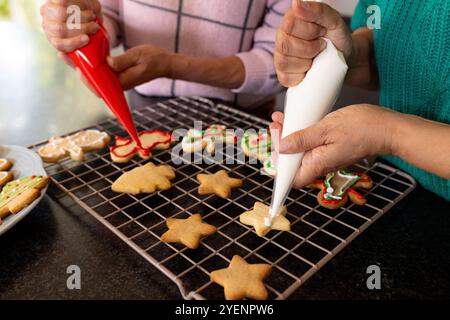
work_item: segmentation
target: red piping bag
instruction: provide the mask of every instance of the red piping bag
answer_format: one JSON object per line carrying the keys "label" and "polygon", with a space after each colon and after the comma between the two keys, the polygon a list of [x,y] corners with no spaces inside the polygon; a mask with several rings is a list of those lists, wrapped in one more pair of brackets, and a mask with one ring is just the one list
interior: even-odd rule
{"label": "red piping bag", "polygon": [[117,75],[108,65],[106,59],[110,54],[110,49],[109,42],[106,31],[101,22],[97,19],[100,28],[95,34],[90,36],[90,40],[87,45],[68,54],[69,57],[79,69],[116,117],[139,147],[142,148],[130,111]]}

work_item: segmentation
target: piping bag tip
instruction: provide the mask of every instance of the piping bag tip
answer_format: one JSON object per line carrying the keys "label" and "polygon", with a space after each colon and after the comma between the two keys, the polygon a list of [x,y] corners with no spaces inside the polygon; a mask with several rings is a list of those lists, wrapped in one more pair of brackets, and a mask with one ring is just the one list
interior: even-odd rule
{"label": "piping bag tip", "polygon": [[105,30],[100,20],[97,19],[97,23],[100,25],[100,29],[94,34],[90,36],[89,43],[82,47],[68,54],[69,57],[80,70],[94,89],[100,96],[131,137],[141,149],[145,150],[142,145],[136,130],[133,119],[120,82],[118,76],[109,66],[107,62],[107,58],[110,53],[109,41]]}

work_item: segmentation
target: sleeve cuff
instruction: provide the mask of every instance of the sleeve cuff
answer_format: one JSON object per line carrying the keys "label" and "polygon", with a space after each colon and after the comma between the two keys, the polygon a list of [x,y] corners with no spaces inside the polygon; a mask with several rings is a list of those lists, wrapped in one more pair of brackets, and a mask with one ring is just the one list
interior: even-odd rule
{"label": "sleeve cuff", "polygon": [[244,65],[246,74],[244,82],[239,88],[232,90],[235,93],[269,94],[276,91],[278,87],[278,83],[276,77],[271,76],[275,73],[272,60],[273,60],[272,56],[263,50],[258,48],[255,48],[250,51],[237,54],[236,56],[241,59]]}

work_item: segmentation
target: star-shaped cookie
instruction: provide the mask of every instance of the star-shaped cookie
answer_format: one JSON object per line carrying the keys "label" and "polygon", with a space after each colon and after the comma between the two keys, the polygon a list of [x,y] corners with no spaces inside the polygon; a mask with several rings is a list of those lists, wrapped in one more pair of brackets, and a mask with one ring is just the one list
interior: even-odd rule
{"label": "star-shaped cookie", "polygon": [[269,216],[270,207],[260,202],[255,202],[253,210],[247,211],[240,215],[240,222],[247,225],[253,226],[258,236],[262,237],[268,233],[271,230],[290,231],[290,224],[289,220],[285,217],[286,213],[286,208],[284,207],[281,209],[278,215],[273,218],[271,226],[267,226],[265,222],[265,218]]}
{"label": "star-shaped cookie", "polygon": [[145,165],[124,173],[113,183],[112,190],[116,192],[133,194],[148,193],[152,193],[158,190],[166,190],[170,188],[171,184],[170,180],[174,178],[175,174],[172,168],[166,165],[159,165],[157,166],[150,162]]}
{"label": "star-shaped cookie", "polygon": [[228,300],[237,300],[247,298],[258,300],[265,300],[269,296],[263,282],[264,278],[270,274],[271,268],[270,264],[248,264],[244,259],[237,255],[234,255],[229,266],[226,268],[214,271],[210,275],[211,280],[224,288],[225,298]]}
{"label": "star-shaped cookie", "polygon": [[216,194],[218,196],[224,198],[229,198],[232,188],[242,187],[242,179],[230,178],[226,170],[221,170],[213,174],[197,174],[197,180],[201,183],[198,189],[198,193],[202,195]]}
{"label": "star-shaped cookie", "polygon": [[191,249],[195,249],[199,247],[200,239],[216,232],[217,228],[213,226],[203,222],[200,214],[195,214],[186,219],[182,219],[168,218],[166,222],[167,226],[170,229],[161,236],[161,241],[170,243],[173,242],[181,243]]}

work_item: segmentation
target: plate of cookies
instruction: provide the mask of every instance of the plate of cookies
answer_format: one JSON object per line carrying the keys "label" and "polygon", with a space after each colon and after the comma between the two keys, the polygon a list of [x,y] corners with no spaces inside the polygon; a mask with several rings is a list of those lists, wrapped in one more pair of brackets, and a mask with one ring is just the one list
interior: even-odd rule
{"label": "plate of cookies", "polygon": [[44,169],[41,158],[34,152],[24,147],[9,145],[4,145],[0,147],[0,235],[6,232],[31,212],[31,211],[40,201],[46,192],[49,179]]}

